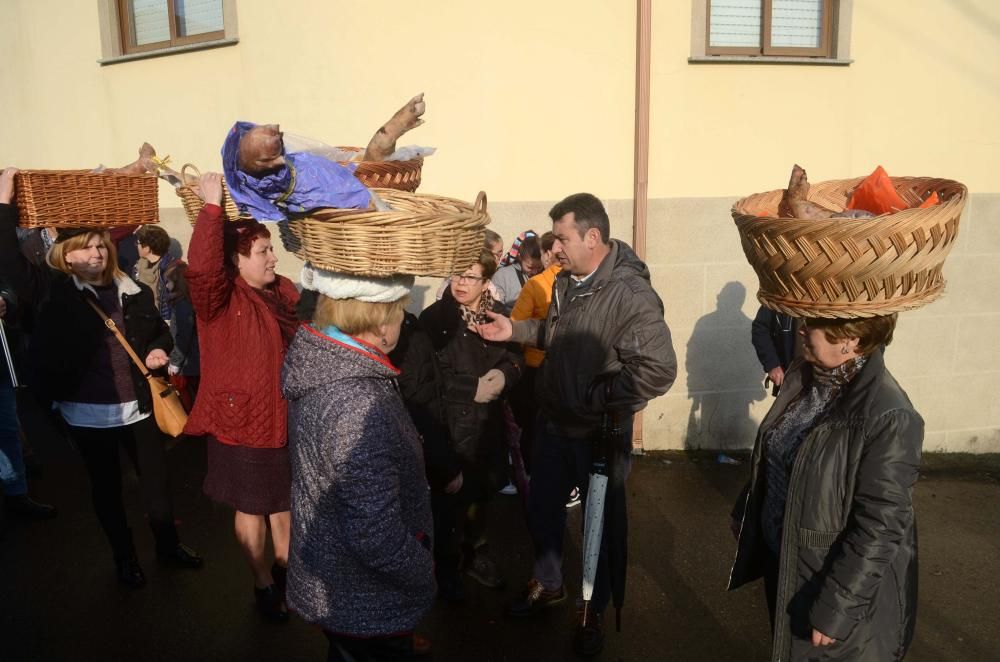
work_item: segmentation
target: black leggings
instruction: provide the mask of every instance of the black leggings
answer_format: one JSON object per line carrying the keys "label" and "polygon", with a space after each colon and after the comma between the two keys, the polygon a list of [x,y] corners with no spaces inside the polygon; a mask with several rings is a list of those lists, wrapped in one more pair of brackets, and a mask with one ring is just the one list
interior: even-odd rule
{"label": "black leggings", "polygon": [[116,558],[121,559],[133,553],[131,533],[127,523],[122,496],[122,480],[119,447],[124,447],[140,479],[144,502],[159,554],[169,553],[178,544],[169,489],[163,436],[151,417],[129,425],[109,428],[92,428],[69,426],[69,432],[86,466],[90,482],[94,511],[108,539]]}
{"label": "black leggings", "polygon": [[414,659],[412,632],[408,633],[367,638],[359,638],[325,632],[330,645],[327,658],[328,662],[394,662]]}

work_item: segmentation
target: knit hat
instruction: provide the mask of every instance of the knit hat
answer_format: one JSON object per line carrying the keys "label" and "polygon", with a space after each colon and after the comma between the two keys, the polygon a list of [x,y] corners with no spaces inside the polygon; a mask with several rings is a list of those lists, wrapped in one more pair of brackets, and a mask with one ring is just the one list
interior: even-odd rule
{"label": "knit hat", "polygon": [[530,237],[537,237],[538,235],[532,230],[527,230],[519,234],[514,241],[510,249],[501,259],[499,263],[499,267],[511,265],[517,261],[520,251],[522,245],[525,240]]}
{"label": "knit hat", "polygon": [[314,267],[310,262],[305,262],[301,273],[300,281],[304,289],[320,293],[332,299],[354,299],[370,303],[387,303],[396,301],[408,295],[414,283],[414,277],[410,275],[396,275],[386,278],[378,278],[358,276]]}

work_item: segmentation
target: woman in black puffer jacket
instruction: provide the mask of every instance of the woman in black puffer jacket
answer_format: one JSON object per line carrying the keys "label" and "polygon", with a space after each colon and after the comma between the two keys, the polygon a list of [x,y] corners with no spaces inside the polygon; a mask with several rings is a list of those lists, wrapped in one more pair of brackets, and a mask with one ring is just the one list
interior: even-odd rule
{"label": "woman in black puffer jacket", "polygon": [[751,461],[751,479],[733,514],[734,531],[738,536],[738,550],[730,581],[731,590],[763,575],[773,631],[772,660],[799,660],[885,662],[903,659],[914,634],[917,590],[917,541],[911,492],[918,476],[923,436],[923,421],[884,364],[884,346],[891,341],[896,315],[863,319],[805,319],[800,326],[804,360],[792,363],[773,408],[762,422]]}
{"label": "woman in black puffer jacket", "polygon": [[436,516],[452,513],[456,521],[452,540],[438,540],[442,554],[451,560],[437,572],[443,591],[451,590],[450,581],[457,585],[457,573],[460,568],[483,585],[493,588],[501,587],[503,582],[495,565],[482,549],[485,543],[486,504],[505,481],[506,457],[505,426],[501,398],[518,380],[523,370],[523,359],[518,344],[486,341],[469,329],[469,325],[485,322],[485,311],[501,312],[502,304],[493,300],[486,286],[496,269],[496,263],[490,253],[483,252],[477,261],[452,278],[452,283],[441,299],[422,312],[420,322],[434,345],[443,378],[443,408],[454,449],[459,458],[461,473],[458,478],[460,488],[453,495],[452,504],[436,509]]}

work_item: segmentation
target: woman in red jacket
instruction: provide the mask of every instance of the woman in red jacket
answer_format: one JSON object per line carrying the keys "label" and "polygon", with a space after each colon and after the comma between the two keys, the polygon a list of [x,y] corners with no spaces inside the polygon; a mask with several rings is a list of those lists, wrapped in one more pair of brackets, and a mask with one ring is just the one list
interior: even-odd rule
{"label": "woman in red jacket", "polygon": [[[268,621],[281,622],[288,620],[283,597],[288,554],[290,522],[290,469],[287,448],[287,404],[280,393],[280,372],[286,350],[298,326],[294,309],[299,297],[293,282],[275,273],[276,259],[267,227],[255,221],[226,222],[222,217],[222,175],[210,172],[200,179],[201,194],[206,203],[197,219],[190,244],[187,277],[198,324],[201,361],[201,384],[185,432],[191,435],[206,435],[208,465],[204,489],[209,498],[235,508],[235,532],[254,577],[256,602],[261,613]],[[272,566],[265,551],[269,523],[275,560]]]}

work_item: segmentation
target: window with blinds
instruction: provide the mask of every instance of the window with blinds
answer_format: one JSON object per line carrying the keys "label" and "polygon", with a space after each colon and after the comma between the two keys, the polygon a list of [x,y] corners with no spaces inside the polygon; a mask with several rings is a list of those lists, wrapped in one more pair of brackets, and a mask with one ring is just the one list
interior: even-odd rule
{"label": "window with blinds", "polygon": [[776,55],[831,57],[831,16],[833,0],[708,0],[707,54],[756,55]]}
{"label": "window with blinds", "polygon": [[179,46],[225,38],[223,0],[119,0],[119,14],[124,53],[133,53]]}

